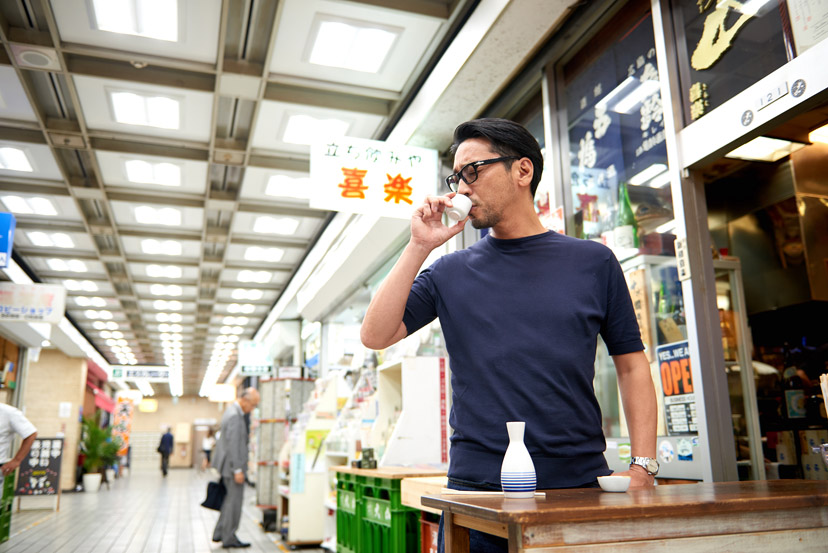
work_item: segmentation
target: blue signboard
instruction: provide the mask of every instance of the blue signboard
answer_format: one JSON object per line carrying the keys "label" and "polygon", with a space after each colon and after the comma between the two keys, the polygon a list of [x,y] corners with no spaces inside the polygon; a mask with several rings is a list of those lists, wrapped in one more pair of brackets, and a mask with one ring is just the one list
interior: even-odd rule
{"label": "blue signboard", "polygon": [[2,212],[0,215],[0,268],[4,268],[8,266],[9,261],[11,258],[16,220],[13,214]]}

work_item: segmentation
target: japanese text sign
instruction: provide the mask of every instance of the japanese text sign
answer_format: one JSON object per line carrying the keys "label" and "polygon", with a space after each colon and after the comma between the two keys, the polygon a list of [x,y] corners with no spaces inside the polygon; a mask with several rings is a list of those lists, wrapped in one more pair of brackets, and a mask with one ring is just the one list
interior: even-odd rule
{"label": "japanese text sign", "polygon": [[112,436],[121,439],[122,446],[118,453],[119,457],[127,454],[134,410],[134,403],[132,399],[121,395],[118,399],[114,415]]}
{"label": "japanese text sign", "polygon": [[137,380],[141,380],[149,382],[168,382],[170,379],[170,369],[165,366],[153,366],[149,365],[145,366],[133,365],[134,366],[124,365],[111,365],[113,379]]}
{"label": "japanese text sign", "polygon": [[247,340],[239,342],[238,356],[240,368],[240,372],[242,376],[268,375],[272,370],[272,366],[273,362],[269,346],[261,342]]}
{"label": "japanese text sign", "polygon": [[38,438],[33,442],[27,458],[20,465],[14,494],[18,496],[27,495],[54,495],[58,493],[63,446],[63,438]]}
{"label": "japanese text sign", "polygon": [[59,323],[64,315],[66,296],[66,290],[62,285],[39,284],[22,284],[0,283],[0,320],[9,321]]}
{"label": "japanese text sign", "polygon": [[341,138],[311,146],[311,179],[314,185],[309,205],[314,208],[408,219],[414,210],[422,204],[427,196],[436,194],[438,178],[438,158],[436,150],[400,145],[394,145],[379,141],[350,138]]}
{"label": "japanese text sign", "polygon": [[0,268],[4,268],[8,266],[9,261],[11,258],[16,220],[13,214],[5,212],[0,213]]}

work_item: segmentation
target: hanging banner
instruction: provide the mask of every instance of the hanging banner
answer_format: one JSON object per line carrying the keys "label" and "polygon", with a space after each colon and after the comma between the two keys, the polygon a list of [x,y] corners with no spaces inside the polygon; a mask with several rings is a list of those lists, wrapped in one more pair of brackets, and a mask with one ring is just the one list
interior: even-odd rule
{"label": "hanging banner", "polygon": [[248,340],[244,341],[240,341],[238,347],[238,360],[241,376],[254,376],[269,375],[273,369],[273,361],[270,352],[270,347],[261,342]]}
{"label": "hanging banner", "polygon": [[163,366],[154,366],[150,365],[146,366],[134,365],[112,365],[111,368],[112,379],[119,379],[136,381],[141,380],[148,382],[169,382],[170,378],[170,371],[169,367]]}
{"label": "hanging banner", "polygon": [[16,224],[16,220],[13,214],[5,212],[0,213],[0,268],[4,268],[8,266],[12,253],[13,241]]}
{"label": "hanging banner", "polygon": [[27,458],[20,464],[15,491],[15,496],[55,495],[59,493],[59,485],[63,446],[63,438],[39,438],[34,440]]}
{"label": "hanging banner", "polygon": [[[413,210],[420,206],[428,195],[438,194],[439,167],[437,151],[418,147],[389,144],[379,141],[343,137],[331,142],[311,145],[311,179],[313,183],[313,192],[310,199],[310,207],[319,209],[409,219]],[[442,193],[450,192],[446,188]]]}
{"label": "hanging banner", "polygon": [[62,285],[42,284],[24,284],[0,283],[0,320],[11,321],[49,323],[59,323],[64,316],[66,296],[66,290]]}
{"label": "hanging banner", "polygon": [[662,390],[664,397],[665,417],[668,435],[696,433],[698,429],[696,418],[696,405],[691,372],[689,346],[688,341],[682,341],[658,346],[656,350],[661,380]]}
{"label": "hanging banner", "polygon": [[127,454],[134,410],[134,401],[130,398],[121,396],[118,399],[114,414],[112,436],[121,439],[122,447],[118,453],[119,457]]}

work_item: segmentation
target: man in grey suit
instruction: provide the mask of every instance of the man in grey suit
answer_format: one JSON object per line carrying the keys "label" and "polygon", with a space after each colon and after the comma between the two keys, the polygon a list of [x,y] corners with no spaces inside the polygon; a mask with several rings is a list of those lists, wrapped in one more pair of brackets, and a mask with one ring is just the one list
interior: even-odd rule
{"label": "man in grey suit", "polygon": [[250,547],[249,543],[241,542],[236,535],[240,521],[248,460],[248,429],[245,423],[245,415],[250,413],[259,402],[260,397],[258,391],[252,387],[244,390],[238,399],[226,408],[222,418],[220,434],[212,465],[218,470],[227,491],[213,535],[213,541],[221,542],[224,548],[237,548]]}

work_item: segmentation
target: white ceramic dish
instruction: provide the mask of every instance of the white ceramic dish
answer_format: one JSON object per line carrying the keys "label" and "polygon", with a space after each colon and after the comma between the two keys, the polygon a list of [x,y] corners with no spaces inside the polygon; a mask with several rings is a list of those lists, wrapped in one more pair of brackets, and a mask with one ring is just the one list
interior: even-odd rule
{"label": "white ceramic dish", "polygon": [[611,492],[626,492],[629,487],[631,479],[629,476],[611,475],[607,476],[601,476],[597,478],[600,486],[604,491]]}

